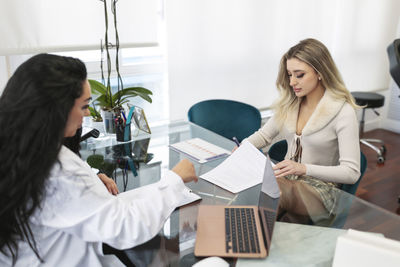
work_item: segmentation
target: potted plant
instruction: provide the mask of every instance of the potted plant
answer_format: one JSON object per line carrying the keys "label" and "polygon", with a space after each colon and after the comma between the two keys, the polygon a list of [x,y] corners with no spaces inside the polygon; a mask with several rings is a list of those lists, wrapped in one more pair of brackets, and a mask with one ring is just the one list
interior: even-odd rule
{"label": "potted plant", "polygon": [[[100,106],[100,112],[94,107],[90,107],[91,114],[96,122],[100,120],[100,115],[104,123],[106,132],[113,133],[115,132],[114,118],[121,116],[123,112],[122,105],[128,103],[130,98],[138,96],[150,103],[152,102],[151,96],[152,92],[146,88],[140,87],[132,87],[124,88],[119,68],[119,40],[117,26],[117,19],[116,4],[118,0],[111,0],[111,8],[113,15],[115,34],[115,45],[109,42],[108,37],[108,23],[107,0],[102,0],[104,5],[105,19],[105,43],[101,42],[101,68],[102,82],[96,81],[98,80],[89,79],[89,81],[94,99],[93,103]],[[111,60],[110,49],[115,49],[115,67],[117,79],[117,87],[113,92],[111,84],[111,76],[112,64]],[[104,75],[103,60],[104,49],[106,52],[107,74],[106,79]]]}

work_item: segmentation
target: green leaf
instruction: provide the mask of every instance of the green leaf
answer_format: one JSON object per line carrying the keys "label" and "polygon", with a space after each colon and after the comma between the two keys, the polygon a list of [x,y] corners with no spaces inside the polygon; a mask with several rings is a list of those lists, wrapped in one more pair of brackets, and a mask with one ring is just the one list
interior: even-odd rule
{"label": "green leaf", "polygon": [[152,100],[150,96],[148,95],[152,95],[152,92],[149,90],[145,88],[141,87],[130,87],[121,90],[114,95],[115,96],[121,99],[121,101],[131,97],[135,97],[138,96],[147,101],[152,104]]}
{"label": "green leaf", "polygon": [[102,108],[106,108],[109,109],[113,107],[115,105],[111,105],[114,103],[110,103],[109,98],[105,96],[107,95],[102,95],[97,98],[96,97],[96,101]]}
{"label": "green leaf", "polygon": [[124,88],[124,90],[135,91],[139,93],[147,94],[148,95],[152,95],[152,91],[149,90],[145,88],[141,87],[127,87],[129,88]]}
{"label": "green leaf", "polygon": [[102,118],[100,113],[93,107],[89,106],[90,114],[92,116],[94,121],[102,121]]}
{"label": "green leaf", "polygon": [[[152,103],[152,101],[151,97],[150,97],[147,95],[139,95],[135,94],[135,96],[138,96],[147,101],[150,103]],[[129,100],[126,100],[134,96],[130,95],[127,95],[122,97],[121,96],[121,101],[129,102],[127,101]]]}
{"label": "green leaf", "polygon": [[107,95],[107,90],[106,86],[99,82],[95,80],[88,79],[89,83],[91,87],[91,91],[93,94],[100,95]]}
{"label": "green leaf", "polygon": [[104,85],[98,81],[89,79],[89,83],[90,83],[92,94],[99,96],[92,101],[95,102],[99,105],[104,109],[111,109],[119,104],[120,105],[129,102],[129,98],[137,97],[138,96],[152,104],[152,99],[149,95],[153,95],[152,91],[142,87],[134,87],[124,88],[112,95],[111,88],[108,88]]}

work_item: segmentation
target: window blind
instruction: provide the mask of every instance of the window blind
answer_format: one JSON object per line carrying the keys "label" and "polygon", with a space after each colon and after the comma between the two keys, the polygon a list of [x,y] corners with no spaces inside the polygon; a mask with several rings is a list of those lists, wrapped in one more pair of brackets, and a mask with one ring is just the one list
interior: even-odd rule
{"label": "window blind", "polygon": [[[96,49],[100,48],[100,40],[104,38],[105,29],[104,6],[103,1],[97,0],[0,0],[0,55],[23,54],[31,54],[43,52],[70,51]],[[120,43],[121,47],[134,47],[153,46],[157,44],[157,18],[158,0],[118,0],[117,5],[117,18]],[[107,0],[109,11],[109,41],[115,44],[113,19],[111,11],[111,1]]]}

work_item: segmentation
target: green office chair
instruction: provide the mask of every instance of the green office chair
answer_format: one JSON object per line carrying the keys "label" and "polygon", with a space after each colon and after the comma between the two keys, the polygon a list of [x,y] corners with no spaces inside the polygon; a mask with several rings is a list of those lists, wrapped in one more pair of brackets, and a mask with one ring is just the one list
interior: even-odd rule
{"label": "green office chair", "polygon": [[214,132],[229,139],[236,137],[240,142],[260,128],[261,124],[261,115],[258,109],[248,104],[231,100],[215,99],[213,100],[207,100],[197,103],[190,108],[188,112],[188,117],[189,121]]}
{"label": "green office chair", "polygon": [[[268,152],[269,155],[272,160],[279,162],[283,160],[284,160],[285,156],[286,155],[288,146],[286,140],[282,140],[273,144],[270,148]],[[364,154],[360,150],[360,177],[356,183],[352,184],[342,184],[340,188],[342,190],[354,195],[363,176],[367,166],[367,160]]]}

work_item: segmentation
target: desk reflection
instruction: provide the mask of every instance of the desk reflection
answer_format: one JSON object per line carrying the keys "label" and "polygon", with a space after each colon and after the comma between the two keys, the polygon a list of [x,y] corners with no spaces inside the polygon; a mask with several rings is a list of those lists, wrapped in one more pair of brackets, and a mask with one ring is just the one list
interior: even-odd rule
{"label": "desk reflection", "polygon": [[[202,198],[201,200],[178,208],[173,212],[158,235],[149,241],[139,246],[122,251],[118,251],[105,245],[103,252],[116,254],[127,266],[191,266],[202,258],[195,257],[193,253],[196,233],[197,210],[199,205],[257,205],[261,186],[258,185],[236,194],[231,193],[200,178],[199,183],[190,183],[186,185]],[[312,214],[308,217],[302,219],[289,213],[281,217],[281,221],[299,224],[306,224],[310,227],[315,226],[324,226],[320,229],[353,229],[381,233],[390,238],[400,241],[400,217],[345,192],[338,190],[334,214]],[[127,175],[127,190],[135,188],[158,181],[164,171],[171,168],[185,156],[169,149],[168,145],[176,142],[198,137],[229,150],[233,148],[235,144],[231,141],[193,124],[185,122],[161,127],[157,129],[153,129],[148,148],[148,153],[152,153],[154,157],[146,163],[142,162],[138,169],[138,176],[134,176],[130,170]],[[112,147],[121,144],[110,142],[105,146],[93,144],[88,148],[81,151],[83,159],[93,154],[101,154],[109,158],[113,155]],[[194,163],[196,170],[196,174],[200,175],[210,170],[222,162],[224,160],[217,160],[204,164]],[[120,169],[116,174],[118,185],[123,186],[120,182],[123,174]],[[280,239],[284,232],[273,234],[273,239]],[[226,259],[231,265],[235,266],[235,259]],[[150,136],[137,136],[139,140]],[[298,231],[293,231],[291,235],[296,235]],[[327,240],[333,242],[336,240]]]}

